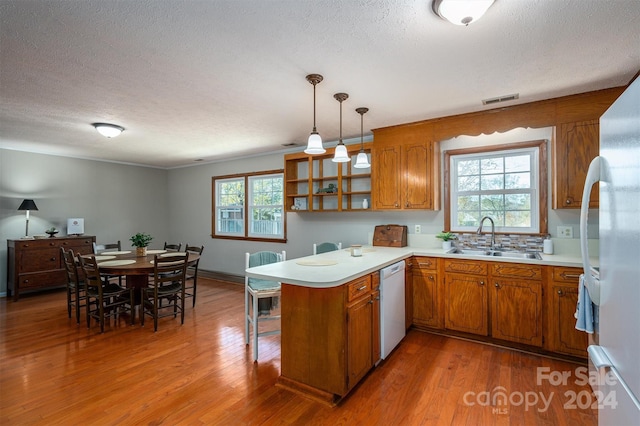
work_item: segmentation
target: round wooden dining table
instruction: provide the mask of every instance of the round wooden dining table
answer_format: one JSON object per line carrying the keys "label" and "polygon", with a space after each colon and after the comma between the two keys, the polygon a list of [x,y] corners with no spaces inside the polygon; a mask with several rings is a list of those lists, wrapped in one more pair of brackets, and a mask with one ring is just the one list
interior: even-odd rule
{"label": "round wooden dining table", "polygon": [[100,272],[105,274],[125,276],[127,288],[133,287],[138,295],[140,289],[148,286],[149,280],[149,275],[153,274],[154,268],[153,260],[156,255],[160,257],[176,255],[177,254],[188,255],[188,263],[191,264],[197,261],[201,256],[196,253],[176,252],[164,250],[159,250],[149,249],[146,256],[137,256],[135,250],[115,251],[104,252],[96,255],[85,255],[86,257],[95,256]]}

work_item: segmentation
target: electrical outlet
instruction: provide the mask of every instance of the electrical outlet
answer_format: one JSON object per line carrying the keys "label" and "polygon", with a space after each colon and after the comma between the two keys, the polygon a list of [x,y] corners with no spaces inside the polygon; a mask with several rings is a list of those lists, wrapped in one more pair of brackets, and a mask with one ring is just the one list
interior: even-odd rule
{"label": "electrical outlet", "polygon": [[421,225],[415,225],[414,232],[415,230],[415,234],[420,234],[421,232]]}
{"label": "electrical outlet", "polygon": [[558,238],[573,238],[573,228],[570,226],[558,226],[557,229]]}

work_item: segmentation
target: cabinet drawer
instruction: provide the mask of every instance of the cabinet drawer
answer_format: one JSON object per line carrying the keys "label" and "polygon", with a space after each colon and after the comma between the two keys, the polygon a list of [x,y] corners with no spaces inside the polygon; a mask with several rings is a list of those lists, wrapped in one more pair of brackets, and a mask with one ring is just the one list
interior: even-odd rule
{"label": "cabinet drawer", "polygon": [[19,286],[22,291],[24,289],[39,288],[61,286],[65,285],[66,276],[64,270],[58,270],[45,273],[41,273],[23,274],[19,276]]}
{"label": "cabinet drawer", "polygon": [[24,251],[20,253],[18,273],[27,273],[31,272],[53,270],[61,268],[60,251],[58,247],[53,248],[47,248]]}
{"label": "cabinet drawer", "polygon": [[348,301],[352,301],[362,296],[370,293],[371,289],[371,275],[368,275],[348,283]]}
{"label": "cabinet drawer", "polygon": [[491,265],[492,272],[492,276],[497,277],[507,277],[525,279],[538,280],[542,280],[542,267],[540,266],[523,264],[501,263]]}
{"label": "cabinet drawer", "polygon": [[486,262],[479,262],[460,260],[445,260],[445,271],[450,272],[464,273],[468,274],[483,275],[487,275],[488,268]]}
{"label": "cabinet drawer", "polygon": [[437,258],[420,256],[414,256],[412,260],[412,264],[413,268],[419,269],[430,270],[437,270]]}
{"label": "cabinet drawer", "polygon": [[74,253],[89,254],[93,252],[93,248],[92,239],[80,239],[76,240],[68,240],[64,241],[59,245],[66,250],[72,249]]}
{"label": "cabinet drawer", "polygon": [[565,267],[553,267],[553,281],[561,282],[574,283],[578,283],[580,275],[583,273],[583,270],[579,268]]}

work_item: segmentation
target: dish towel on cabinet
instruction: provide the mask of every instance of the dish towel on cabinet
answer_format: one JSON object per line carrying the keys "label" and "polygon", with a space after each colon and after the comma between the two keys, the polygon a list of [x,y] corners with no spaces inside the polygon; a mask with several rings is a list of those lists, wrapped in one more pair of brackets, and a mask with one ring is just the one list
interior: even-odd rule
{"label": "dish towel on cabinet", "polygon": [[597,326],[596,326],[598,319],[598,307],[593,304],[588,291],[584,278],[584,274],[582,274],[579,279],[578,292],[578,298],[576,310],[574,316],[576,319],[575,329],[592,334]]}

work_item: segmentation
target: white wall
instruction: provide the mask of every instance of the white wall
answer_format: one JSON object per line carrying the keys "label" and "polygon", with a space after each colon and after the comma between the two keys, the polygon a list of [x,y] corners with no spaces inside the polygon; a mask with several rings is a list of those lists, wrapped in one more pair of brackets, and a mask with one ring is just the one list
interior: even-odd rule
{"label": "white wall", "polygon": [[167,171],[158,169],[13,151],[0,149],[0,277],[0,294],[6,293],[7,265],[7,239],[19,239],[25,234],[25,212],[16,210],[24,198],[33,198],[39,210],[30,212],[29,235],[44,234],[45,229],[55,225],[61,232],[57,235],[66,235],[67,217],[81,217],[85,218],[85,235],[96,235],[98,242],[113,242],[121,239],[123,247],[130,247],[129,237],[137,232],[146,232],[155,237],[152,245],[161,244],[172,235],[169,230]]}

